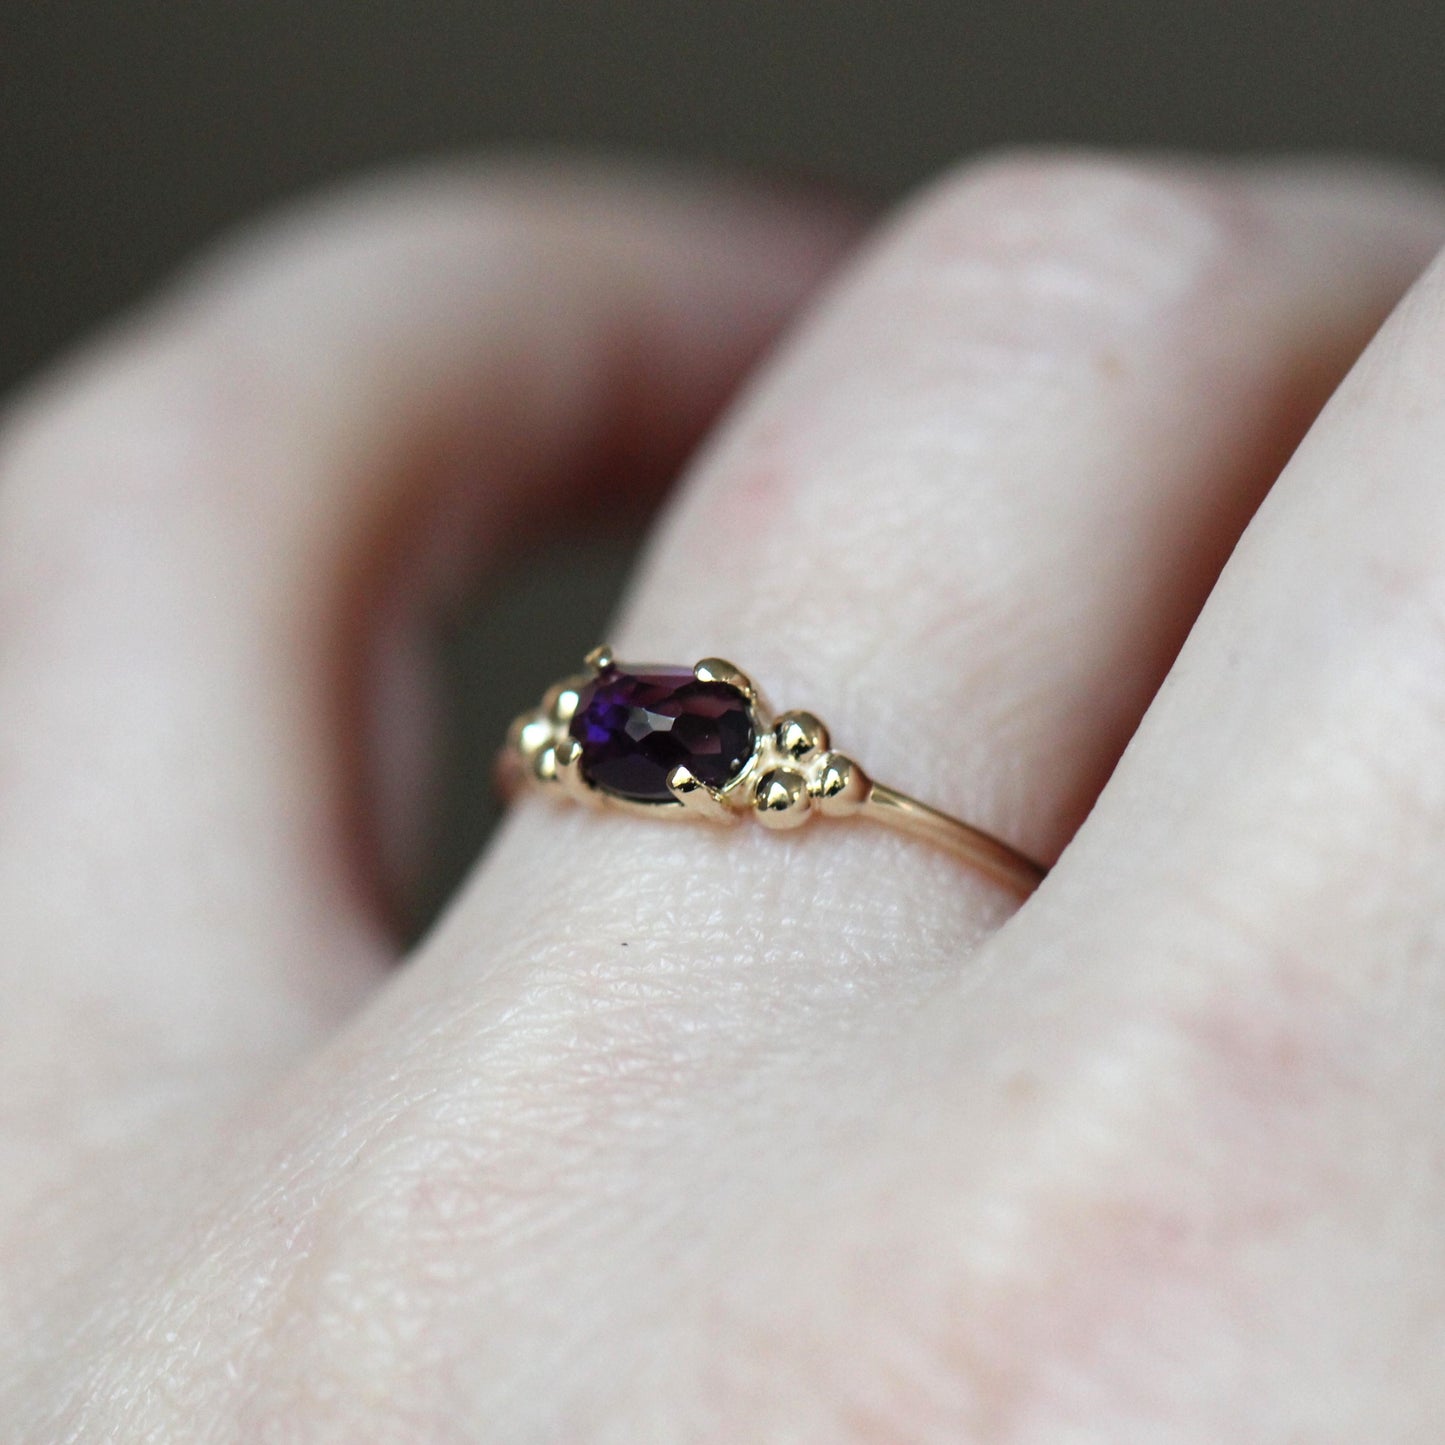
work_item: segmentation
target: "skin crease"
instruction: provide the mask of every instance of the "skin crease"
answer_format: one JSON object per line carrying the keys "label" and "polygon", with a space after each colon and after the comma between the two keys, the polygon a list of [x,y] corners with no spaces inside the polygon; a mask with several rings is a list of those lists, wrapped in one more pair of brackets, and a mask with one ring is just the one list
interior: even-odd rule
{"label": "skin crease", "polygon": [[[971,1445],[1435,1442],[1445,1403],[1441,891],[1442,382],[1445,207],[1428,181],[1322,164],[1258,168],[1020,154],[944,176],[841,261],[855,224],[813,203],[691,181],[517,166],[382,185],[297,215],[235,246],[11,408],[0,454],[0,985],[0,1437],[30,1442],[967,1442]],[[523,803],[442,920],[400,969],[357,868],[355,789],[404,744],[382,732],[361,775],[346,679],[395,626],[376,598],[438,594],[558,515],[617,501],[678,464],[767,341],[825,274],[830,280],[685,471],[612,638],[621,657],[733,656],[783,705],[814,708],[870,769],[1058,864],[1024,909],[917,844],[840,825],[717,833]]]}

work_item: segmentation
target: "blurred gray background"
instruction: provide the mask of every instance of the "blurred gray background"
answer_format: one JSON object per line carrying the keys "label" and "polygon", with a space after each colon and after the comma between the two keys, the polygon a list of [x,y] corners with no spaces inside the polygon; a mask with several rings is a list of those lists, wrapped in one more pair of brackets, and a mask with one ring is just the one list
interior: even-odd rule
{"label": "blurred gray background", "polygon": [[[1015,0],[1011,3],[814,3],[810,0],[391,0],[0,0],[0,384],[8,388],[74,337],[155,283],[179,258],[241,215],[354,169],[440,152],[537,142],[716,161],[829,180],[885,199],[978,148],[1040,140],[1233,151],[1346,149],[1437,163],[1445,154],[1445,7],[1436,0]],[[445,625],[441,642],[454,697],[441,861],[415,908],[428,913],[472,856],[490,821],[483,769],[476,765],[507,716],[597,637],[619,586],[630,540],[621,537],[531,560],[469,616]],[[561,586],[553,633],[538,638],[530,598]]]}

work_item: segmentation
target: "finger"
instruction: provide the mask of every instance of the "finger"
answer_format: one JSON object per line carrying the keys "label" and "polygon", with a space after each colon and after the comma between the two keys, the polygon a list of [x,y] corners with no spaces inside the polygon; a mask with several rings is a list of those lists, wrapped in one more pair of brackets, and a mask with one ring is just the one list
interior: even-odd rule
{"label": "finger", "polygon": [[376,595],[394,607],[573,505],[631,504],[694,435],[772,328],[837,252],[847,229],[840,217],[744,191],[597,175],[502,172],[428,177],[312,209],[233,248],[19,406],[8,426],[0,474],[0,896],[7,1156],[0,1178],[19,1181],[28,1143],[108,1138],[144,1106],[283,1059],[352,1004],[392,951],[358,885],[353,716]]}
{"label": "finger", "polygon": [[[971,1069],[988,1082],[947,1116],[933,1119],[974,1175],[1001,1183],[1011,1242],[983,1237],[968,1248],[971,1283],[1003,1277],[1017,1307],[1004,1331],[966,1330],[964,1348],[1021,1371],[1041,1439],[1084,1417],[1104,1440],[1121,1408],[1153,1439],[1265,1438],[1293,1430],[1428,1439],[1442,1408],[1435,1344],[1443,1280],[1438,1226],[1445,1204],[1441,1141],[1445,812],[1444,605],[1445,261],[1435,260],[1339,388],[1247,529],[1116,774],[1044,894],[991,949],[989,999],[956,1000],[908,1032],[909,1058],[930,1060],[911,1099],[920,1112],[949,1070]],[[1209,1360],[1221,1387],[1199,1391],[1197,1370],[1177,1374],[1178,1360]],[[907,1164],[892,1145],[875,1178]]]}
{"label": "finger", "polygon": [[1437,400],[1445,269],[1438,261],[1418,283],[1338,391],[1242,540],[1120,775],[1110,788],[1080,859],[1079,888],[1097,881],[1098,861],[1107,851],[1120,896],[1158,885],[1205,918],[1243,978],[1267,989],[1282,985],[1291,957],[1306,973],[1356,994],[1396,998],[1396,988],[1437,986],[1438,970],[1426,960],[1445,900],[1438,863],[1445,832],[1445,779],[1439,746],[1440,600],[1445,593],[1445,501],[1437,480],[1445,409]]}
{"label": "finger", "polygon": [[[332,1399],[416,1401],[358,1301],[398,1300],[402,1335],[442,1341],[436,1378],[455,1379],[455,1414],[522,1435],[618,1406],[615,1380],[657,1380],[663,1413],[706,1391],[765,1394],[787,1421],[793,1387],[834,1399],[899,1398],[894,1356],[866,1367],[857,1393],[828,1394],[831,1322],[886,1314],[908,1350],[908,1300],[942,1308],[922,1274],[958,1242],[942,1238],[972,1159],[953,1136],[962,1119],[980,1127],[1013,1058],[1034,1065],[1054,1042],[1052,996],[1035,998],[1033,1033],[995,1032],[1026,983],[962,970],[968,946],[1008,905],[911,843],[818,824],[789,837],[677,827],[534,805],[517,816],[470,890],[398,984],[282,1097],[284,1149],[305,1155],[308,1189],[281,1207],[320,1243],[288,1276],[261,1417],[282,1419],[321,1375]],[[690,480],[615,640],[632,657],[733,656],[783,703],[813,707],[877,774],[1046,854],[1056,851],[1109,766],[1223,555],[1307,412],[1435,242],[1439,212],[1405,190],[1337,177],[1272,179],[1023,162],[953,181],[886,236],[754,393]],[[797,1370],[742,1381],[707,1354],[714,1309],[758,1339],[798,1338]],[[908,1271],[852,1269],[857,1242]],[[489,1344],[484,1371],[459,1364],[483,1328]],[[798,1286],[786,1301],[767,1294],[770,1270]],[[831,1287],[851,1289],[845,1309],[815,1308]],[[562,1355],[566,1388],[535,1370]],[[927,1031],[928,1058],[907,1050]]]}

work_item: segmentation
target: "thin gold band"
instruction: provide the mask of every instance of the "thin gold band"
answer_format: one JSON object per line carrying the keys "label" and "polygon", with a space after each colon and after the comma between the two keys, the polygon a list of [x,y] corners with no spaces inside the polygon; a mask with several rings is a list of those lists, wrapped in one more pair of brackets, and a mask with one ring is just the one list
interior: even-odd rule
{"label": "thin gold band", "polygon": [[983,875],[1022,898],[1028,898],[1046,876],[1046,869],[1002,840],[885,785],[873,781],[863,807],[863,814],[881,825],[938,846]]}
{"label": "thin gold band", "polygon": [[[748,675],[723,659],[706,658],[691,669],[622,668],[608,647],[599,647],[587,656],[588,672],[562,681],[549,690],[540,706],[515,719],[499,759],[499,782],[507,797],[528,784],[591,806],[669,818],[698,818],[718,824],[734,824],[749,814],[773,830],[798,827],[814,815],[870,819],[897,832],[932,843],[1022,899],[1030,896],[1048,870],[999,839],[869,777],[859,764],[831,747],[827,727],[810,712],[771,714]],[[704,706],[729,716],[734,736],[746,737],[746,746],[725,763],[725,776],[706,779],[702,755],[669,767],[657,762],[649,792],[642,794],[611,786],[579,737],[601,736],[601,747],[637,748],[636,735],[654,726],[665,733],[679,715],[686,716],[700,693],[707,694]],[[626,717],[625,730],[597,718]],[[601,691],[609,690],[599,710],[592,708]],[[715,747],[706,756],[715,770]]]}

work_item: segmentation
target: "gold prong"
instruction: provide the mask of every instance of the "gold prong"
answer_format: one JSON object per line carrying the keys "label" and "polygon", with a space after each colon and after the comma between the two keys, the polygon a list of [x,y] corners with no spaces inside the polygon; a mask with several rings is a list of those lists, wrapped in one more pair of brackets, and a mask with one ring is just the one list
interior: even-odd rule
{"label": "gold prong", "polygon": [[732,663],[720,658],[706,658],[694,665],[693,674],[699,681],[723,683],[735,688],[751,701],[756,701],[757,691],[751,679]]}
{"label": "gold prong", "polygon": [[603,644],[592,649],[585,657],[584,662],[588,669],[595,674],[603,671],[613,666],[615,662],[615,657],[612,649],[609,645]]}
{"label": "gold prong", "polygon": [[666,780],[669,791],[677,802],[699,817],[715,822],[731,823],[737,820],[733,811],[718,792],[701,781],[684,765],[679,764],[670,771]]}
{"label": "gold prong", "polygon": [[553,750],[555,776],[569,797],[590,805],[597,801],[593,792],[583,776],[580,765],[582,750],[580,743],[574,737],[566,736],[559,740]]}
{"label": "gold prong", "polygon": [[552,685],[544,696],[542,706],[545,715],[557,724],[564,728],[571,722],[580,700],[579,690],[574,681],[570,680]]}

